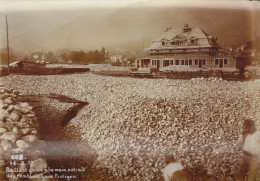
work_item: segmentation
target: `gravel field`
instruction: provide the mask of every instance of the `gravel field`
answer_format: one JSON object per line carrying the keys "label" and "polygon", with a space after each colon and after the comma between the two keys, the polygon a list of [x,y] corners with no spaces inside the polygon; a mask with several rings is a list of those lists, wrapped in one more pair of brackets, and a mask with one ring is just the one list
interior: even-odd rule
{"label": "gravel field", "polygon": [[[23,94],[38,94],[53,93],[60,94],[84,101],[89,102],[67,126],[63,128],[62,135],[68,139],[77,137],[81,141],[85,142],[96,152],[88,179],[115,180],[149,180],[162,180],[161,169],[165,166],[164,159],[165,154],[172,153],[186,166],[194,170],[194,176],[199,180],[234,180],[235,175],[241,153],[240,148],[235,144],[242,129],[242,123],[245,118],[250,118],[256,121],[257,128],[260,129],[260,80],[242,82],[224,81],[212,78],[206,79],[179,80],[159,79],[139,79],[124,77],[114,77],[95,75],[91,73],[84,74],[35,76],[12,75],[0,78],[5,87],[19,90]],[[51,120],[48,124],[53,136],[57,132],[60,116],[71,104],[55,103],[36,105],[40,113],[40,119]],[[108,174],[103,177],[100,170]],[[77,156],[77,146],[74,151]]]}

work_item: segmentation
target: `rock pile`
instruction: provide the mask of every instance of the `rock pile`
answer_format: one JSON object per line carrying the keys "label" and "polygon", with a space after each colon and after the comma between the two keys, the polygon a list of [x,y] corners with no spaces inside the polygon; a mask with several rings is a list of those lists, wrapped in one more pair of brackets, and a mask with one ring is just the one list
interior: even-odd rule
{"label": "rock pile", "polygon": [[47,168],[47,164],[44,153],[41,149],[47,144],[43,140],[39,140],[39,136],[38,131],[39,127],[37,119],[34,114],[32,106],[25,102],[21,102],[17,101],[17,96],[20,92],[12,89],[7,89],[0,85],[0,180],[8,178],[10,180],[14,180],[18,178],[41,178],[43,174],[50,174],[43,170]]}
{"label": "rock pile", "polygon": [[198,68],[192,68],[188,66],[182,65],[171,65],[166,67],[160,68],[160,71],[166,72],[169,71],[178,71],[176,72],[180,71],[178,72],[185,71],[200,71],[200,69]]}
{"label": "rock pile", "polygon": [[109,65],[105,65],[101,64],[101,65],[94,64],[91,64],[87,66],[89,67],[91,71],[97,72],[102,71],[122,71],[131,72],[129,68],[127,67],[113,66]]}
{"label": "rock pile", "polygon": [[[43,94],[53,93],[60,94],[89,102],[88,106],[82,109],[77,116],[68,125],[68,131],[70,125],[81,132],[82,140],[86,140],[91,147],[97,151],[98,157],[93,166],[96,170],[107,169],[120,180],[162,180],[161,169],[165,167],[164,155],[168,153],[174,154],[186,167],[200,168],[201,173],[196,171],[192,174],[200,176],[206,173],[212,176],[214,180],[234,180],[241,151],[236,144],[238,137],[242,130],[242,123],[245,118],[250,118],[256,121],[257,128],[260,129],[260,98],[259,94],[260,86],[259,80],[243,82],[237,81],[225,81],[217,78],[184,80],[154,79],[137,79],[126,77],[115,77],[101,76],[90,74],[43,76],[22,76],[14,75],[1,78],[7,87],[18,89],[22,94],[32,94],[36,93]],[[50,116],[46,114],[46,119]]]}

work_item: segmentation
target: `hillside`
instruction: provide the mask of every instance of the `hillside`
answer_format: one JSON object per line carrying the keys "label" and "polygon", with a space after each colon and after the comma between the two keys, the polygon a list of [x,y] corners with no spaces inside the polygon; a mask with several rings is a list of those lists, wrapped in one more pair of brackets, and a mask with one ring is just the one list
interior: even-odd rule
{"label": "hillside", "polygon": [[[119,48],[135,50],[139,50],[148,46],[151,42],[162,34],[167,27],[182,27],[185,23],[193,27],[197,26],[202,28],[206,32],[214,35],[218,37],[220,43],[228,46],[241,44],[254,39],[252,33],[255,32],[252,19],[252,12],[245,9],[233,9],[192,7],[183,7],[167,6],[159,7],[149,6],[149,1],[139,3],[118,9],[106,8],[71,10],[66,10],[55,11],[51,10],[45,11],[29,11],[9,12],[10,36],[10,46],[19,52],[46,51],[57,51],[61,49],[82,49],[86,50],[104,47],[111,49]],[[2,48],[5,44],[5,39],[2,39]]]}

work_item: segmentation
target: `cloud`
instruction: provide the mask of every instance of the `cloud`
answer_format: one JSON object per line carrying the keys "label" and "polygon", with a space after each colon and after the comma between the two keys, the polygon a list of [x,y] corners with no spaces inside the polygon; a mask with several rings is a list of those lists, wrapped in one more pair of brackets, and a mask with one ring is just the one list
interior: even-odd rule
{"label": "cloud", "polygon": [[102,7],[106,8],[117,7],[122,7],[128,5],[128,4],[142,1],[144,0],[19,0],[21,1],[15,0],[5,0],[1,2],[0,7],[3,9],[7,11],[9,10],[13,11],[18,10],[40,10],[61,9],[66,9],[85,8],[91,8]]}

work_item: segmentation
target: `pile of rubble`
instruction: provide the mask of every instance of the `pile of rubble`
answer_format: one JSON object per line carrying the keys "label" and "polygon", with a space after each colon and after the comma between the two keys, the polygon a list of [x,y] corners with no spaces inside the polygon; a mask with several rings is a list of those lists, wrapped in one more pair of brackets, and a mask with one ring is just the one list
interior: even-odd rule
{"label": "pile of rubble", "polygon": [[0,170],[0,179],[3,180],[7,178],[10,180],[14,180],[18,178],[24,179],[39,178],[47,177],[52,176],[46,171],[43,170],[47,168],[47,164],[44,153],[41,149],[43,147],[47,145],[43,140],[39,140],[39,136],[38,131],[39,128],[37,118],[36,118],[31,106],[25,102],[21,102],[17,101],[17,96],[19,95],[19,91],[4,88],[3,85],[0,85]]}
{"label": "pile of rubble", "polygon": [[15,75],[4,77],[0,80],[4,82],[7,87],[19,89],[23,94],[46,93],[55,93],[90,102],[88,106],[82,109],[77,116],[68,125],[68,130],[70,125],[81,131],[82,139],[87,141],[90,146],[97,151],[98,156],[93,166],[97,171],[106,168],[115,176],[127,180],[162,180],[161,169],[165,167],[164,158],[165,154],[173,154],[187,167],[194,169],[194,174],[198,180],[206,175],[211,176],[213,180],[234,180],[241,152],[240,148],[236,144],[238,137],[242,130],[242,123],[245,118],[250,118],[256,121],[256,126],[260,128],[259,111],[260,107],[259,94],[260,87],[259,80],[243,82],[225,81],[215,78],[203,79],[199,78],[190,80],[148,79],[137,79],[126,77],[110,77],[89,74],[44,76],[21,76]]}
{"label": "pile of rubble", "polygon": [[168,66],[165,67],[161,68],[160,67],[160,71],[166,72],[169,71],[174,71],[178,72],[187,71],[200,71],[200,69],[198,68],[193,68],[188,66],[182,65],[172,65]]}
{"label": "pile of rubble", "polygon": [[89,67],[91,71],[97,72],[102,71],[124,71],[131,72],[129,68],[127,67],[113,66],[106,64],[91,64],[87,66]]}

